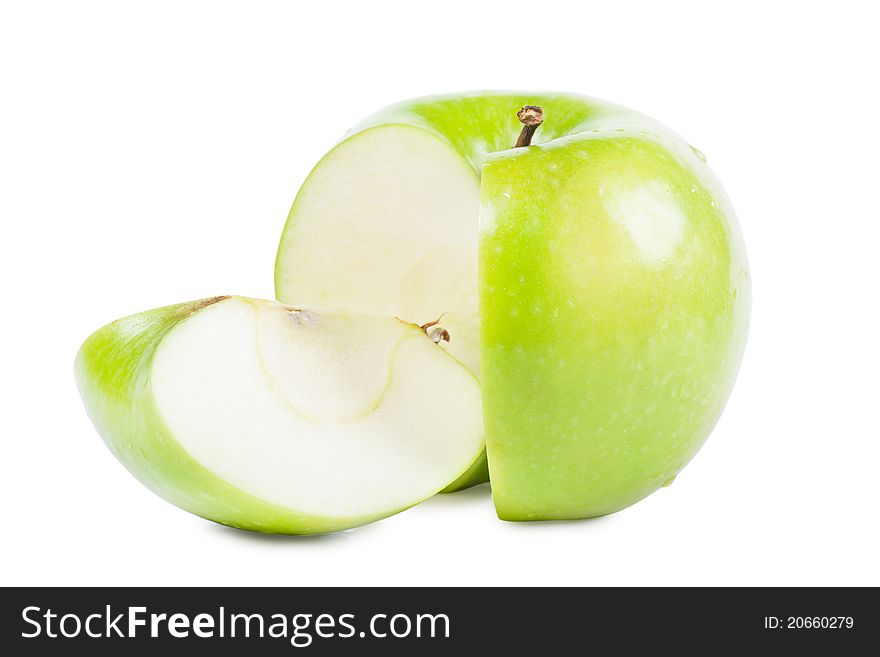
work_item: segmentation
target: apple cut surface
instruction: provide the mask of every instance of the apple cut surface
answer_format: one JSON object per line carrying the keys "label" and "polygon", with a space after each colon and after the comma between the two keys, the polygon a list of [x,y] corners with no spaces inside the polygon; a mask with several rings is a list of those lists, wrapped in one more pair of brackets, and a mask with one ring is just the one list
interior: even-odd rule
{"label": "apple cut surface", "polygon": [[453,337],[446,348],[474,372],[478,369],[477,270],[479,198],[479,179],[475,171],[444,141],[425,131],[411,127],[390,125],[358,133],[330,152],[309,177],[290,214],[297,219],[289,223],[282,240],[275,282],[279,300],[314,307],[400,317],[423,324],[442,316],[443,324]]}
{"label": "apple cut surface", "polygon": [[391,515],[433,495],[474,465],[483,449],[479,386],[471,373],[437,346],[419,327],[396,319],[347,314],[325,314],[239,297],[221,297],[149,311],[115,322],[91,335],[77,357],[77,379],[89,413],[111,450],[136,477],[164,498],[193,513],[224,524],[263,532],[312,533],[346,529]]}

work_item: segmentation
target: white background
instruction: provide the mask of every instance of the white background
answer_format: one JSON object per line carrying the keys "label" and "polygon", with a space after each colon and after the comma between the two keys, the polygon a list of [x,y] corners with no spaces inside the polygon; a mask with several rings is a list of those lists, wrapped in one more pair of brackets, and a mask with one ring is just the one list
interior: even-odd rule
{"label": "white background", "polygon": [[[429,585],[880,584],[880,434],[877,409],[880,402],[880,262],[880,151],[877,20],[868,2],[788,3],[578,2],[173,2],[6,2],[0,10],[0,261],[2,269],[2,551],[0,584]],[[671,126],[704,151],[735,203],[749,249],[754,285],[753,323],[745,362],[725,415],[702,451],[671,487],[612,517],[569,523],[510,524],[495,519],[487,487],[438,498],[381,523],[345,533],[310,538],[259,536],[221,527],[180,511],[147,491],[116,462],[89,423],[75,389],[71,366],[78,346],[91,331],[120,316],[170,303],[227,293],[272,297],[274,252],[291,201],[308,170],[348,127],[385,104],[417,95],[482,88],[566,89],[631,105]]]}

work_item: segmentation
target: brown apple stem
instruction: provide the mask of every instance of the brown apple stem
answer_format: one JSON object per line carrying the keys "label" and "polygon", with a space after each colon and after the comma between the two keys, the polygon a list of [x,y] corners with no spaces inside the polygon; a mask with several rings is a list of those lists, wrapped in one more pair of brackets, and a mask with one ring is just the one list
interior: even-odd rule
{"label": "brown apple stem", "polygon": [[517,118],[524,125],[514,147],[516,148],[529,146],[534,135],[537,129],[543,122],[544,118],[543,110],[540,106],[525,105],[517,112]]}

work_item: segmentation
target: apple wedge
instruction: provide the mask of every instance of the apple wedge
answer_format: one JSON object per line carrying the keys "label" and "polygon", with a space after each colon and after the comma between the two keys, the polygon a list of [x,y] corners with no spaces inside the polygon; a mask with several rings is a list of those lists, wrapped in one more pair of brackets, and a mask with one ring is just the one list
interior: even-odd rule
{"label": "apple wedge", "polygon": [[85,341],[76,359],[76,379],[89,414],[111,451],[145,485],[176,506],[219,523],[259,532],[305,534],[343,530],[392,515],[435,494],[472,467],[483,450],[480,389],[473,375],[435,343],[439,336],[397,319],[347,314],[326,314],[240,297],[217,297],[140,313],[104,326]]}

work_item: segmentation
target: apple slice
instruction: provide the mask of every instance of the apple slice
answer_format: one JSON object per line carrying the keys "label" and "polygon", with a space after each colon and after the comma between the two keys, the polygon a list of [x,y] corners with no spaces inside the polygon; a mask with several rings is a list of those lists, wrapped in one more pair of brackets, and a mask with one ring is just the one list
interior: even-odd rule
{"label": "apple slice", "polygon": [[442,350],[421,327],[395,319],[346,314],[322,314],[242,297],[218,297],[144,312],[115,322],[94,333],[83,345],[75,362],[78,384],[90,416],[113,453],[138,478],[160,496],[186,510],[219,523],[262,532],[302,534],[343,530],[392,515],[430,497],[471,468],[483,450],[480,386],[468,370]]}

